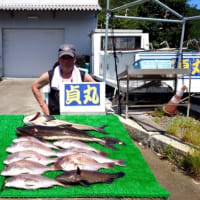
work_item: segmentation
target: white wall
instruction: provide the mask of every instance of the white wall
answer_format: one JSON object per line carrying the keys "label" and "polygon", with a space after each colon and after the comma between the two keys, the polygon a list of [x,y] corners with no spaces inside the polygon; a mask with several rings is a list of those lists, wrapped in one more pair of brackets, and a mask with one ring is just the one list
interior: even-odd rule
{"label": "white wall", "polygon": [[[2,40],[3,40],[2,35],[4,29],[60,29],[64,29],[64,41],[62,42],[71,43],[76,46],[77,54],[86,55],[91,55],[91,48],[89,33],[96,28],[97,24],[97,13],[90,11],[57,11],[53,13],[52,11],[42,11],[44,12],[36,11],[15,11],[11,13],[11,11],[0,11],[0,32],[1,30],[0,39],[0,76],[3,76],[3,67],[4,61],[3,48],[4,48]],[[27,19],[31,16],[37,16],[39,19]],[[22,41],[22,45],[25,45]]]}

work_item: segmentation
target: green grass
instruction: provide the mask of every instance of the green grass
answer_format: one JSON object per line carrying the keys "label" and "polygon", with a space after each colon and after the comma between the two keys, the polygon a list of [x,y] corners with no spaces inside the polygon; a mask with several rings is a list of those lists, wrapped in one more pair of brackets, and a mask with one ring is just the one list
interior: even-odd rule
{"label": "green grass", "polygon": [[179,117],[174,117],[174,118],[169,125],[167,129],[167,131],[168,133],[177,137],[182,140],[182,141],[187,142],[200,147],[200,121],[194,119],[190,117],[189,117],[177,116]]}
{"label": "green grass", "polygon": [[200,151],[195,151],[194,153],[190,154],[188,154],[185,158],[182,163],[182,166],[185,171],[187,171],[188,174],[199,180],[200,180]]}
{"label": "green grass", "polygon": [[175,163],[178,167],[182,169],[189,175],[195,178],[196,179],[200,180],[200,151],[198,147],[200,147],[200,121],[190,117],[179,116],[175,116],[172,120],[167,129],[167,132],[172,135],[173,135],[178,138],[185,142],[189,143],[196,146],[196,150],[191,153],[189,153],[185,156],[183,157],[179,157],[175,152],[174,153],[170,147],[167,147],[164,153],[164,155],[168,157],[169,160]]}
{"label": "green grass", "polygon": [[160,108],[155,108],[153,112],[152,111],[152,116],[157,118],[162,117],[165,115],[164,111]]}

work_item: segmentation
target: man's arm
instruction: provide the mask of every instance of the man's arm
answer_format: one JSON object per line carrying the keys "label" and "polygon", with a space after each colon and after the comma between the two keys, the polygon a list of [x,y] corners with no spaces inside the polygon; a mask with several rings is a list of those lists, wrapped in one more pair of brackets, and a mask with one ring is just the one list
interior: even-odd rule
{"label": "man's arm", "polygon": [[33,82],[32,87],[32,91],[42,110],[44,114],[48,115],[50,114],[48,106],[45,102],[40,91],[41,88],[48,84],[49,84],[49,77],[48,72],[46,72],[40,76],[37,80]]}
{"label": "man's arm", "polygon": [[84,82],[96,82],[89,74],[85,73],[84,80]]}

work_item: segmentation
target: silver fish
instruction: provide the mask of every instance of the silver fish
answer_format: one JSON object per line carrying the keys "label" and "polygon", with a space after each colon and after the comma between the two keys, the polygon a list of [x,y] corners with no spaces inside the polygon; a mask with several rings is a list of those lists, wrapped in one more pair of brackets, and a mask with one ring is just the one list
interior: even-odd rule
{"label": "silver fish", "polygon": [[65,172],[62,174],[57,176],[56,179],[58,181],[64,184],[70,184],[74,185],[75,184],[79,184],[84,186],[88,186],[92,184],[101,183],[111,183],[115,180],[114,179],[123,177],[125,175],[123,172],[113,173],[104,173],[95,171],[81,170],[78,168],[77,170],[69,171],[70,172]]}
{"label": "silver fish", "polygon": [[5,184],[5,187],[11,187],[16,188],[27,189],[32,190],[42,188],[48,188],[56,185],[64,187],[70,187],[68,186],[63,184],[55,180],[39,175],[23,174],[21,174],[10,178]]}
{"label": "silver fish", "polygon": [[32,125],[49,126],[57,126],[68,125],[81,130],[91,130],[105,134],[109,134],[103,130],[106,126],[95,127],[83,124],[74,123],[67,121],[58,119],[51,115],[41,115],[39,112],[34,115],[32,115],[24,117],[23,122],[27,125]]}
{"label": "silver fish", "polygon": [[43,165],[33,161],[23,160],[22,160],[12,163],[5,168],[3,170],[1,173],[2,176],[15,176],[17,175],[26,173],[31,174],[42,174],[47,171],[51,171],[56,169],[54,167],[53,165],[50,167]]}
{"label": "silver fish", "polygon": [[49,148],[45,146],[38,143],[27,141],[23,141],[25,142],[21,142],[15,143],[10,146],[5,150],[8,152],[13,153],[26,150],[31,150],[43,155],[48,156],[55,156],[57,155],[56,152]]}
{"label": "silver fish", "polygon": [[77,154],[82,154],[83,156],[87,156],[95,160],[100,163],[112,163],[116,165],[123,166],[125,166],[124,161],[125,160],[121,160],[113,159],[109,158],[102,155],[100,155],[94,152],[86,150],[74,148],[69,148],[71,149],[67,149],[61,152],[60,151],[60,155],[58,152],[58,156],[65,156],[74,154],[79,153]]}
{"label": "silver fish", "polygon": [[39,138],[39,139],[50,140],[56,140],[69,139],[82,141],[95,142],[100,143],[100,144],[112,149],[116,149],[118,148],[114,147],[114,144],[119,144],[123,145],[125,144],[121,141],[115,138],[109,137],[96,137],[75,128],[68,126],[49,127],[45,126],[27,126],[23,127],[18,127],[15,131],[19,134],[27,135]]}
{"label": "silver fish", "polygon": [[17,138],[16,138],[12,141],[15,143],[21,142],[24,141],[29,141],[38,143],[50,148],[59,150],[59,148],[58,147],[54,145],[49,142],[40,140],[34,137],[30,136],[22,136]]}
{"label": "silver fish", "polygon": [[47,165],[51,163],[53,163],[58,159],[54,158],[50,158],[36,152],[31,150],[24,150],[26,151],[22,151],[16,152],[10,155],[4,160],[4,164],[7,164],[8,165],[14,162],[21,160],[28,160],[40,163],[40,164]]}
{"label": "silver fish", "polygon": [[86,155],[85,155],[78,153],[74,153],[76,154],[69,155],[62,157],[59,158],[54,165],[56,169],[60,169],[66,171],[76,170],[78,166],[80,168],[78,169],[85,170],[96,171],[102,168],[113,168],[114,166],[114,164],[110,163],[99,163],[95,160]]}
{"label": "silver fish", "polygon": [[80,141],[67,139],[65,140],[59,140],[54,142],[53,144],[56,146],[60,147],[64,149],[69,149],[73,148],[84,149],[90,151],[95,152],[102,155],[107,155],[107,153],[101,151],[96,149],[93,147],[87,144]]}

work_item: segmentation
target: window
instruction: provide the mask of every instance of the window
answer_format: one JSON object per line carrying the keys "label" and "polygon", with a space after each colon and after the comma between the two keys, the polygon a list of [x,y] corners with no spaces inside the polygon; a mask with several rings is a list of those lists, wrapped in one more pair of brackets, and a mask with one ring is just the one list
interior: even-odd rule
{"label": "window", "polygon": [[[131,50],[140,49],[141,47],[141,37],[139,36],[127,36],[129,37],[123,36],[116,36],[115,38],[114,36],[115,47],[116,45],[116,50],[126,51],[127,50]],[[112,50],[113,48],[113,39],[112,37],[108,37],[108,50]],[[101,39],[101,50],[104,50],[105,46],[105,39],[104,35]]]}

